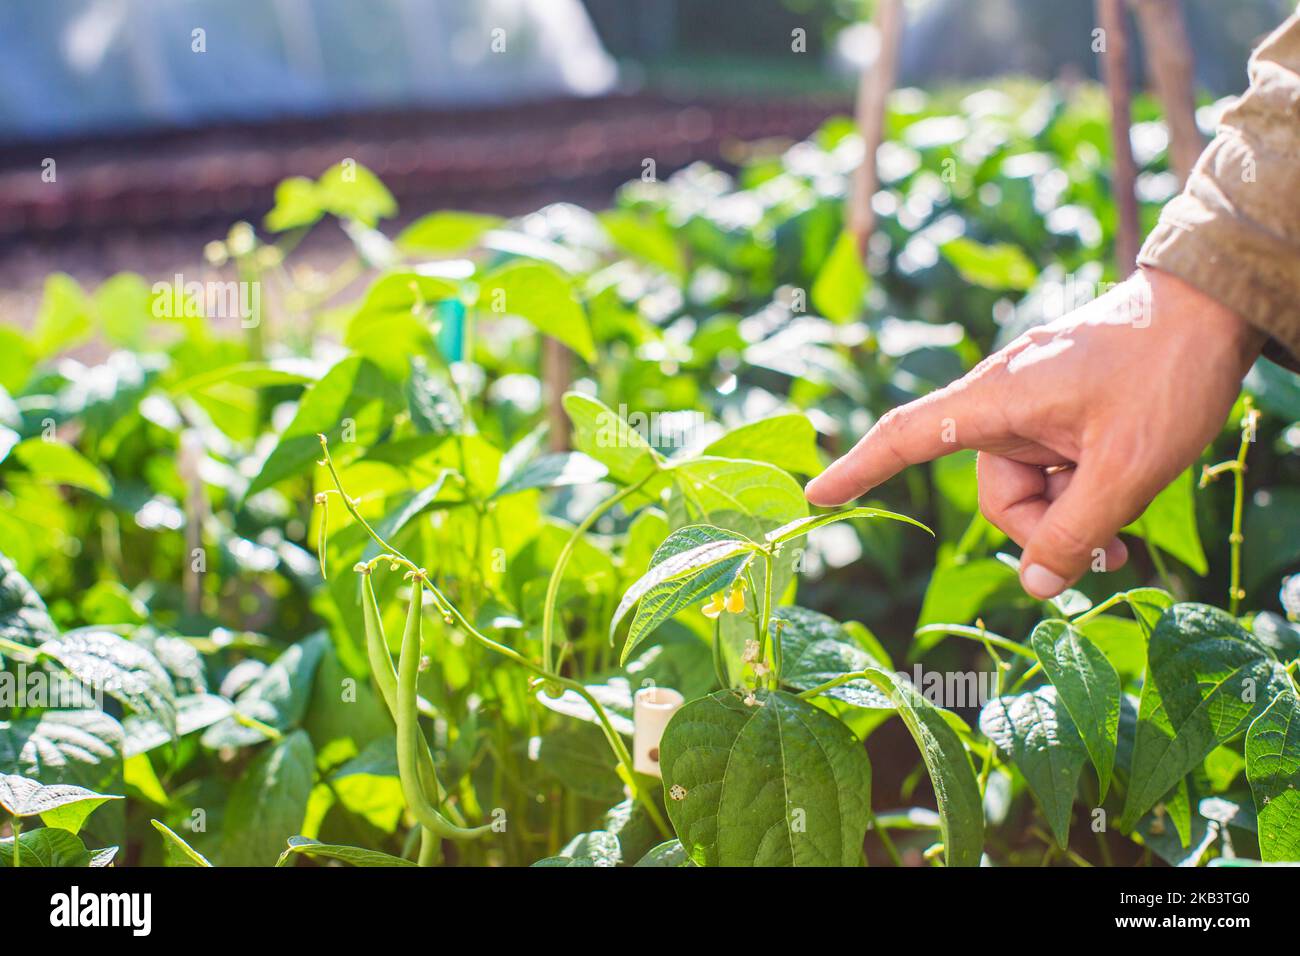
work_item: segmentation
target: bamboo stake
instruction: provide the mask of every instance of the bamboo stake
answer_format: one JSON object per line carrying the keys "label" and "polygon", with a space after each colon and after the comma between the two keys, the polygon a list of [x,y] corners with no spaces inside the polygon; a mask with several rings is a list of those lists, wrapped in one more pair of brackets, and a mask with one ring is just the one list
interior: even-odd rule
{"label": "bamboo stake", "polygon": [[1163,106],[1170,139],[1169,154],[1170,164],[1181,184],[1185,184],[1205,144],[1196,123],[1195,110],[1193,59],[1181,0],[1133,0],[1147,61],[1149,81]]}
{"label": "bamboo stake", "polygon": [[1138,206],[1134,188],[1136,173],[1130,136],[1131,116],[1128,80],[1128,41],[1124,0],[1095,0],[1098,20],[1104,36],[1104,46],[1100,53],[1102,74],[1109,98],[1111,113],[1111,135],[1114,158],[1112,189],[1118,214],[1118,229],[1116,237],[1117,276],[1124,278],[1135,268],[1139,244]]}
{"label": "bamboo stake", "polygon": [[862,72],[857,95],[856,122],[864,143],[863,159],[856,171],[849,199],[848,220],[850,230],[856,241],[859,254],[865,261],[868,241],[874,229],[875,218],[871,203],[879,184],[876,154],[881,143],[888,95],[894,84],[904,19],[903,0],[877,0],[873,21],[879,33],[879,51],[874,63]]}

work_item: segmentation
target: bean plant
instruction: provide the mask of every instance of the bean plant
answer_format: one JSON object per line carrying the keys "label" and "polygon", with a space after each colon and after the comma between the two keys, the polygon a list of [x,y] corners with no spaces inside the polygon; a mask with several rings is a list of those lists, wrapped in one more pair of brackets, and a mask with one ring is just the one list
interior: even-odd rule
{"label": "bean plant", "polygon": [[[879,236],[865,269],[842,230],[843,196],[858,154],[846,120],[731,174],[695,165],[662,182],[630,183],[600,215],[560,203],[516,219],[437,211],[392,230],[397,205],[378,177],[352,161],[281,185],[261,227],[241,223],[204,251],[213,272],[157,286],[125,273],[88,292],[68,276],[51,276],[34,329],[0,326],[0,860],[6,866],[702,866],[1253,865],[1300,860],[1297,628],[1295,454],[1300,388],[1287,373],[1262,362],[1198,471],[1181,474],[1130,527],[1132,566],[1093,574],[1048,603],[1024,595],[1005,538],[977,513],[972,456],[961,452],[893,481],[860,506],[831,512],[808,506],[801,485],[886,409],[952,379],[1020,330],[1051,316],[1065,288],[1105,280],[1115,212],[1106,197],[1104,106],[1086,90],[1071,101],[1011,86],[975,97],[906,95],[888,118]],[[344,230],[356,253],[328,273],[297,257],[309,231]],[[90,335],[114,348],[86,365]],[[1158,149],[1138,159],[1155,176],[1166,162]],[[656,724],[646,702],[672,702]]]}

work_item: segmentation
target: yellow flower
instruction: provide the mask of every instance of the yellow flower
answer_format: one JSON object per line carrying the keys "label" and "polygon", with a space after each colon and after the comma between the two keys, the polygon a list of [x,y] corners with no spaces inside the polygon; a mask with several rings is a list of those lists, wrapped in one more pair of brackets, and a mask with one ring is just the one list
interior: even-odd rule
{"label": "yellow flower", "polygon": [[708,603],[702,609],[703,614],[710,619],[717,619],[723,611],[736,614],[743,612],[745,608],[745,604],[743,588],[738,584],[727,594],[720,592],[715,593]]}
{"label": "yellow flower", "polygon": [[724,597],[722,592],[718,592],[712,598],[702,609],[703,613],[707,618],[712,619],[718,618],[725,608],[725,604]]}

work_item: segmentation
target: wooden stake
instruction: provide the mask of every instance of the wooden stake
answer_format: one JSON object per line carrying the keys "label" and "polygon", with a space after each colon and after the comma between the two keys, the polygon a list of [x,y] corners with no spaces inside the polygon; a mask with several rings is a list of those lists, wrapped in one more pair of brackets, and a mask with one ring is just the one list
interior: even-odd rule
{"label": "wooden stake", "polygon": [[1196,123],[1193,60],[1181,0],[1133,0],[1147,61],[1149,82],[1163,106],[1170,137],[1169,157],[1171,167],[1184,185],[1205,145]]}
{"label": "wooden stake", "polygon": [[848,218],[849,228],[857,243],[859,255],[865,260],[867,253],[867,245],[874,228],[875,220],[871,202],[879,184],[876,154],[881,143],[888,96],[894,84],[904,19],[903,0],[877,0],[873,21],[879,33],[879,50],[875,62],[862,72],[857,95],[856,122],[864,143],[863,159],[855,174],[849,198]]}
{"label": "wooden stake", "polygon": [[569,420],[562,403],[562,397],[569,390],[572,380],[572,354],[564,344],[546,335],[543,339],[543,365],[544,386],[543,399],[546,404],[549,427],[548,436],[550,451],[560,452],[569,450],[570,428]]}
{"label": "wooden stake", "polygon": [[1117,273],[1120,278],[1126,277],[1135,267],[1139,244],[1138,206],[1134,188],[1136,172],[1130,137],[1131,116],[1128,80],[1128,41],[1124,0],[1096,0],[1095,7],[1104,38],[1104,46],[1100,53],[1101,69],[1110,102],[1112,148],[1114,155],[1112,190],[1118,214],[1118,228],[1116,238]]}

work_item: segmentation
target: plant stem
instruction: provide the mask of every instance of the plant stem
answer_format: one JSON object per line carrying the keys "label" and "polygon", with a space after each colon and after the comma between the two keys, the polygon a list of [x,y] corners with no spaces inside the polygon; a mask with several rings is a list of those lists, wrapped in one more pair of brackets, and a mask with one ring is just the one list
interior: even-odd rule
{"label": "plant stem", "polygon": [[876,833],[881,843],[894,866],[903,867],[903,861],[887,830],[881,826],[873,811],[868,807],[868,822],[869,828]]}
{"label": "plant stem", "polygon": [[1036,656],[1031,649],[985,629],[964,625],[942,624],[933,624],[921,627],[914,632],[914,636],[918,637],[928,634],[935,634],[939,633],[987,643],[1015,654],[1037,660]]}
{"label": "plant stem", "polygon": [[568,563],[578,542],[602,515],[608,512],[612,507],[639,491],[655,472],[651,473],[634,484],[629,485],[602,501],[574,530],[560,552],[548,583],[543,610],[542,655],[543,666],[548,670],[554,670],[553,652],[555,607],[561,582]]}
{"label": "plant stem", "polygon": [[[764,587],[761,617],[761,625],[764,642],[768,637],[771,629],[770,622],[773,597],[774,569],[777,548],[774,544],[768,550],[765,557]],[[778,685],[781,665],[780,644],[779,634],[772,635],[773,648],[772,657],[772,671],[769,677],[769,687],[773,689]]]}

